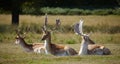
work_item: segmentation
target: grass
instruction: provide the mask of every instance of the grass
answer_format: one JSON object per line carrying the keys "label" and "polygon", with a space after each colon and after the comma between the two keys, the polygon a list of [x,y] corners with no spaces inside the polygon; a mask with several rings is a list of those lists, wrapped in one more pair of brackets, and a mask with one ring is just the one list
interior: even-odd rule
{"label": "grass", "polygon": [[[51,15],[48,15],[48,24],[53,25],[55,24],[55,21],[57,18],[61,18],[60,19],[62,23],[62,25],[72,25],[76,22],[77,22],[81,19],[83,19],[85,21],[84,25],[92,26],[99,25],[107,24],[111,26],[119,26],[120,24],[119,19],[120,21],[120,16],[114,15],[102,16],[90,15],[86,16],[72,15],[70,16],[69,14],[68,16],[62,15],[53,15],[55,16]],[[44,16],[38,16],[24,15],[20,15],[20,23],[32,23],[43,24],[44,22]],[[11,22],[11,15],[0,15],[0,24],[10,24]]]}
{"label": "grass", "polygon": [[[113,55],[109,55],[101,56],[95,55],[77,56],[66,56],[62,57],[49,55],[32,53],[28,53],[24,51],[23,50],[19,45],[15,45],[15,42],[14,44],[16,34],[14,30],[18,28],[20,28],[23,32],[27,31],[26,37],[25,40],[28,43],[38,42],[42,43],[42,41],[40,39],[42,34],[41,33],[41,26],[43,25],[44,21],[44,16],[36,16],[24,15],[20,15],[20,23],[19,27],[13,26],[10,25],[11,21],[11,15],[0,15],[0,64],[120,64],[120,39],[119,41],[120,35],[120,28],[119,30],[120,24],[120,16],[113,15],[103,16],[87,15],[89,16],[78,16],[76,15],[70,16],[54,15],[56,16],[49,15],[48,18],[48,23],[52,29],[53,26],[54,28],[55,21],[58,16],[61,20],[62,24],[62,30],[58,31],[52,31],[52,42],[56,44],[65,45],[72,47],[76,50],[79,51],[80,44],[81,40],[81,37],[75,34],[71,28],[72,27],[74,23],[78,22],[81,18],[84,20],[84,33],[89,33],[92,29],[92,31],[95,30],[90,36],[90,38],[96,42],[97,44],[101,44],[107,47],[111,50],[112,54]],[[110,30],[114,32],[115,33],[111,33],[109,32]],[[71,30],[64,31],[66,30],[66,28]]]}
{"label": "grass", "polygon": [[[0,46],[0,53],[1,51],[0,56],[0,63],[3,64],[37,64],[35,63],[39,64],[37,63],[42,64],[62,64],[66,63],[67,64],[75,64],[73,63],[80,64],[78,63],[85,64],[102,64],[100,63],[105,64],[118,64],[120,63],[119,58],[120,60],[120,52],[118,52],[120,49],[119,45],[120,47],[120,45],[110,44],[106,44],[104,45],[111,49],[112,53],[112,55],[104,56],[91,55],[89,56],[90,55],[84,56],[70,56],[66,57],[68,56],[63,57],[59,57],[50,55],[39,54],[31,53],[24,52],[20,46],[18,45],[13,44],[15,43],[10,43],[4,44],[6,43],[1,43]],[[70,44],[72,45],[68,45],[71,46],[77,49],[78,52],[79,46],[81,44]]]}
{"label": "grass", "polygon": [[[56,18],[58,18],[59,17],[61,21],[60,32],[73,32],[73,25],[81,19],[83,19],[85,21],[84,26],[84,32],[95,32],[110,33],[120,33],[120,30],[117,28],[120,28],[120,21],[119,23],[120,18],[119,18],[120,16],[113,15],[103,16],[96,16],[92,15],[88,16],[81,16],[73,15],[75,16],[71,16],[55,15],[57,16],[48,15],[48,25],[51,30],[54,30],[55,28],[55,22]],[[41,26],[43,26],[44,22],[44,16],[38,16],[24,15],[20,15],[20,24],[18,28],[22,29],[22,31],[27,31],[40,33],[41,32],[40,28],[41,30]],[[11,32],[9,31],[13,32],[15,30],[11,29],[13,30],[7,30],[11,28],[17,29],[16,27],[14,28],[14,25],[12,28],[10,24],[11,20],[10,17],[12,16],[8,15],[0,15],[0,29],[3,29],[1,30],[0,31],[1,32]],[[6,18],[7,16],[7,20]],[[7,27],[4,27],[5,26]]]}

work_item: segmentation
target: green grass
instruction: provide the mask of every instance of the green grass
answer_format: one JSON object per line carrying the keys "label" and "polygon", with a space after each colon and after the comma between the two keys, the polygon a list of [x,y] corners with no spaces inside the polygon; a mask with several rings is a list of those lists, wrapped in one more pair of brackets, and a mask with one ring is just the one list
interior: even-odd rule
{"label": "green grass", "polygon": [[[113,44],[105,44],[105,46],[107,46],[112,51],[112,55],[101,56],[95,55],[78,56],[67,56],[63,57],[48,55],[40,54],[32,53],[28,53],[24,51],[23,50],[19,45],[15,45],[14,43],[0,43],[0,63],[3,64],[80,64],[78,63],[83,64],[102,64],[100,63],[105,64],[118,64],[120,63],[119,59],[120,61],[120,51],[119,53],[120,48],[118,44],[117,45]],[[73,47],[78,50],[77,51],[79,50],[79,45],[81,44],[70,44],[72,45],[67,45]]]}

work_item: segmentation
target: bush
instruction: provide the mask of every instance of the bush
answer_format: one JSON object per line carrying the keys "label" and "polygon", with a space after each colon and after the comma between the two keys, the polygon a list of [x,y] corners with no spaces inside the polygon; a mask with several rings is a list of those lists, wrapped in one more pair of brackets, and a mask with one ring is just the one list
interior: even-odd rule
{"label": "bush", "polygon": [[39,12],[41,12],[43,14],[48,13],[49,14],[58,15],[56,14],[61,15],[110,15],[108,14],[120,15],[120,9],[118,8],[114,10],[115,9],[92,9],[94,10],[86,9],[72,8],[73,9],[67,8],[59,8],[61,7],[53,8],[48,7],[44,7],[42,8],[41,8]]}
{"label": "bush", "polygon": [[67,14],[70,15],[77,15],[81,14],[81,11],[79,9],[75,8],[76,9],[70,9]]}
{"label": "bush", "polygon": [[67,14],[68,9],[66,8],[67,9],[56,7],[58,8],[54,8],[44,7],[40,9],[41,13],[45,14],[46,13],[56,15],[57,14],[61,14],[59,15],[63,14],[63,16],[66,12]]}
{"label": "bush", "polygon": [[34,14],[35,12],[35,8],[33,8],[25,7],[24,9],[23,7],[22,13],[25,14]]}
{"label": "bush", "polygon": [[116,8],[118,9],[113,10],[113,14],[116,15],[120,15],[120,8]]}
{"label": "bush", "polygon": [[[73,8],[65,8],[55,7],[57,8],[51,7],[47,7],[37,8],[37,9],[33,7],[25,7],[22,9],[22,13],[25,14],[35,14],[36,15],[43,14],[47,13],[53,15],[109,15],[113,14],[116,15],[120,15],[120,8],[112,9],[113,8],[109,9],[87,9]],[[0,12],[2,12],[1,9]]]}
{"label": "bush", "polygon": [[113,11],[110,9],[96,9],[98,10],[94,10],[93,9],[92,14],[97,15],[106,15],[113,14]]}

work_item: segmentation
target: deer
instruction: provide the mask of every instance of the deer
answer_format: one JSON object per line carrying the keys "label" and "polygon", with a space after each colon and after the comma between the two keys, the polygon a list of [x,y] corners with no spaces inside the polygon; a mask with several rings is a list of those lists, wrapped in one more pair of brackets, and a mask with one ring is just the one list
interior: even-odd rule
{"label": "deer", "polygon": [[80,20],[80,22],[75,24],[74,26],[74,30],[76,34],[81,36],[82,39],[80,49],[78,55],[107,55],[111,54],[111,51],[109,49],[102,45],[96,44],[93,40],[92,41],[89,37],[90,34],[84,34],[82,29],[83,21],[84,20]]}
{"label": "deer", "polygon": [[73,48],[66,46],[55,44],[51,42],[51,32],[47,30],[44,29],[46,28],[42,28],[43,34],[41,40],[44,41],[45,53],[48,54],[49,54],[57,56],[70,56],[78,54],[77,53]]}
{"label": "deer", "polygon": [[16,41],[15,39],[15,44],[19,44],[23,49],[24,51],[29,52],[40,53],[44,53],[45,47],[44,49],[44,44],[42,43],[36,43],[30,44],[26,43],[25,39],[24,41],[25,38],[26,37],[19,34],[17,34],[16,38],[15,36]]}

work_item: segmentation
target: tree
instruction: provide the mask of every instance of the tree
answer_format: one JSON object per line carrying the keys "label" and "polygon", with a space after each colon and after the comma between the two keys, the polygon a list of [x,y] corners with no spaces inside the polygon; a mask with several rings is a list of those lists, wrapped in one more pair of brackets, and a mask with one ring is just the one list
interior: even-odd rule
{"label": "tree", "polygon": [[10,11],[12,15],[12,24],[14,25],[18,25],[19,23],[19,15],[21,8],[22,5],[26,2],[30,2],[32,0],[0,0],[0,8],[1,8],[5,11]]}

